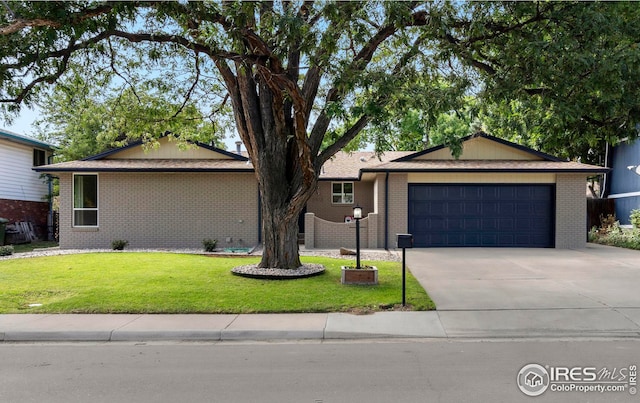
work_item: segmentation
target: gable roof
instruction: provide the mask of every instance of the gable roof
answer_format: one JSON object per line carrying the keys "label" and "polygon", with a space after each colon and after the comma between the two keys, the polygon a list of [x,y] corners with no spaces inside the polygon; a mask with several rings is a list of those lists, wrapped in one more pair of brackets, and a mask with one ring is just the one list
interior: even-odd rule
{"label": "gable roof", "polygon": [[54,147],[52,144],[39,140],[23,135],[9,131],[5,129],[0,129],[0,139],[5,139],[12,142],[23,144],[46,150],[47,151],[54,151]]}
{"label": "gable roof", "polygon": [[482,172],[495,173],[499,172],[516,173],[583,173],[587,174],[606,173],[610,171],[609,168],[590,165],[572,161],[531,161],[509,160],[412,160],[408,161],[394,161],[371,168],[365,168],[361,170],[361,176],[363,173],[398,172],[431,172],[435,173],[454,172]]}
{"label": "gable roof", "polygon": [[233,159],[211,159],[207,160],[197,159],[104,159],[100,160],[80,160],[35,167],[33,169],[38,172],[156,172],[253,172],[253,166],[249,161],[245,161]]}
{"label": "gable roof", "polygon": [[433,147],[426,150],[399,157],[389,162],[373,167],[368,167],[361,169],[360,178],[363,173],[390,172],[431,172],[435,173],[454,172],[475,172],[496,173],[500,172],[515,173],[577,173],[592,174],[609,172],[609,168],[579,163],[579,162],[563,160],[551,155],[489,135],[483,132],[479,132],[461,139],[463,147],[462,155],[457,159],[451,156],[450,149],[444,145]]}
{"label": "gable roof", "polygon": [[[108,157],[113,157],[124,151],[133,149],[137,147],[141,147],[145,144],[143,140],[139,140],[124,146],[108,150],[104,152],[84,158],[82,161],[92,161],[105,159]],[[199,142],[186,141],[189,143],[195,145],[200,148],[220,154],[235,160],[244,161],[248,161],[248,158],[236,153],[231,152],[212,146]],[[167,138],[167,134],[160,138],[162,139]]]}
{"label": "gable roof", "polygon": [[414,152],[394,151],[388,151],[378,155],[372,151],[360,151],[348,153],[349,152],[339,151],[332,158],[325,162],[320,173],[319,180],[358,180],[362,169],[371,168],[375,168],[391,161],[413,153]]}
{"label": "gable roof", "polygon": [[[252,172],[254,168],[246,156],[231,152],[199,142],[189,142],[197,146],[195,150],[186,150],[181,158],[166,150],[177,150],[177,145],[173,148],[165,149],[161,147],[163,151],[155,155],[146,155],[142,148],[144,143],[140,140],[118,148],[112,149],[81,160],[64,162],[32,168],[39,172]],[[166,135],[159,138],[164,145],[168,144],[168,139]],[[159,150],[151,150],[152,153]]]}
{"label": "gable roof", "polygon": [[[463,153],[459,159],[475,159],[473,158],[464,158],[464,145],[476,139],[481,139],[487,142],[492,142],[496,145],[499,145],[525,156],[517,159],[534,159],[548,161],[564,161],[556,157],[503,139],[501,139],[480,131],[474,134],[465,137],[461,139],[463,147]],[[430,155],[436,157],[435,159],[453,159],[447,145],[440,145],[419,152],[413,153],[397,159],[393,162],[404,162],[419,159],[429,159]],[[448,153],[449,158],[442,158],[442,155]],[[489,158],[474,158],[477,159],[491,159]],[[441,150],[445,152],[437,153]]]}
{"label": "gable roof", "polygon": [[[608,168],[561,160],[548,154],[543,153],[482,133],[478,133],[462,139],[468,144],[476,144],[466,150],[472,157],[463,158],[457,159],[452,158],[446,146],[439,146],[418,152],[387,152],[377,155],[372,151],[361,151],[350,153],[340,151],[323,165],[319,177],[320,181],[349,181],[362,180],[364,174],[391,172],[511,172],[532,173],[536,172],[559,173],[577,173],[592,174],[609,172]],[[136,147],[142,147],[142,140],[128,145],[77,161],[66,162],[33,168],[39,172],[253,172],[253,166],[246,156],[230,152],[200,143],[193,143],[210,154],[200,152],[189,154],[189,158],[168,157],[164,154],[147,156],[134,152]],[[498,150],[495,158],[480,158],[493,148]]]}

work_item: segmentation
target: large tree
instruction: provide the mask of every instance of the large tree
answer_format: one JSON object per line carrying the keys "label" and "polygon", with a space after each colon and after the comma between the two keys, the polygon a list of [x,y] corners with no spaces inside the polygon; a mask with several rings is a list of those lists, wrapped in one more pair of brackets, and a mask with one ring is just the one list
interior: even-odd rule
{"label": "large tree", "polygon": [[[230,103],[236,129],[254,165],[262,202],[264,250],[260,267],[298,268],[300,264],[297,243],[297,218],[316,187],[321,166],[368,126],[394,117],[389,108],[398,112],[412,107],[429,120],[471,90],[499,100],[515,92],[533,96],[550,93],[567,77],[554,75],[538,52],[570,52],[594,37],[572,38],[583,18],[606,15],[608,4],[532,3],[367,2],[291,1],[267,2],[23,2],[3,1],[0,23],[0,99],[8,113],[37,100],[41,90],[63,78],[68,71],[86,71],[89,76],[109,71],[115,78],[110,87],[135,86],[142,82],[175,87],[174,95],[222,111]],[[586,112],[584,118],[607,123],[600,115]],[[555,43],[555,32],[566,34],[561,44]],[[586,67],[577,74],[590,74]],[[516,63],[522,71],[510,70]]]}
{"label": "large tree", "polygon": [[218,122],[203,114],[194,101],[184,104],[176,103],[169,94],[150,93],[148,89],[139,89],[125,88],[116,94],[104,93],[103,86],[97,85],[95,77],[90,84],[77,75],[73,75],[60,81],[53,91],[42,94],[38,102],[42,114],[35,122],[38,138],[57,145],[56,161],[68,161],[81,159],[128,143],[141,137],[146,141],[145,146],[152,147],[158,144],[154,141],[159,133],[167,133],[178,138],[178,145],[188,147],[187,143],[181,139],[224,147],[220,137],[220,133],[216,130]]}

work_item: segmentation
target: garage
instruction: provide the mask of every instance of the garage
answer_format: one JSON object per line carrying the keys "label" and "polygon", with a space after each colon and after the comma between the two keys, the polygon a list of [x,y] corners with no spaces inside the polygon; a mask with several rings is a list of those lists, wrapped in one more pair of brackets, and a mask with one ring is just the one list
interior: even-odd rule
{"label": "garage", "polygon": [[555,209],[555,184],[427,184],[408,184],[409,195],[408,228],[413,235],[415,247],[554,247]]}

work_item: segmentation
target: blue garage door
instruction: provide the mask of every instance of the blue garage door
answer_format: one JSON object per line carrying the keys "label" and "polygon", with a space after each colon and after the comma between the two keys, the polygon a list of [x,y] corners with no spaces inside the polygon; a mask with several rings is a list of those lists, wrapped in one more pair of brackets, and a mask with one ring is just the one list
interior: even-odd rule
{"label": "blue garage door", "polygon": [[409,184],[409,232],[413,234],[415,247],[554,247],[554,210],[555,190],[554,185],[478,184]]}

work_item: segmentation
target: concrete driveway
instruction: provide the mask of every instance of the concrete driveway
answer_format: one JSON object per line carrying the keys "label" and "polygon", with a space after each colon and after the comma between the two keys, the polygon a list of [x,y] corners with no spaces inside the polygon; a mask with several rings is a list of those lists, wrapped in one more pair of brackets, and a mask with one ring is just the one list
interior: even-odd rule
{"label": "concrete driveway", "polygon": [[557,334],[564,335],[604,334],[640,336],[640,251],[636,251],[590,244],[587,248],[578,250],[509,248],[434,248],[407,250],[407,265],[435,302],[444,328],[450,336],[465,334],[475,336],[503,331],[505,336]]}

